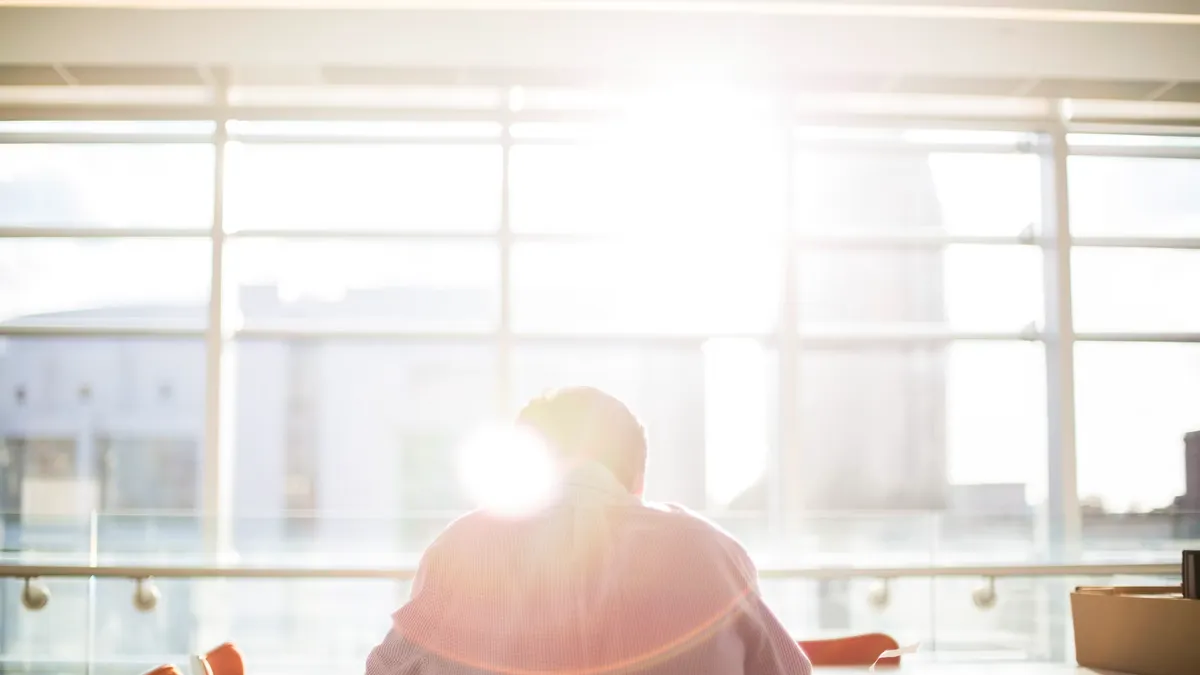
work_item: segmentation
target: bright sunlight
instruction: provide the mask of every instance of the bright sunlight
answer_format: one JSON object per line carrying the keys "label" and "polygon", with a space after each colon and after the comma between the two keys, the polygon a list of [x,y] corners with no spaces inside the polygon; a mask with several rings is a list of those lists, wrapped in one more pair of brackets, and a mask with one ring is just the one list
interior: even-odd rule
{"label": "bright sunlight", "polygon": [[559,467],[541,439],[531,432],[512,426],[500,426],[480,432],[466,442],[459,452],[459,477],[465,492],[478,508],[501,516],[520,517],[534,514],[551,504],[559,493]]}

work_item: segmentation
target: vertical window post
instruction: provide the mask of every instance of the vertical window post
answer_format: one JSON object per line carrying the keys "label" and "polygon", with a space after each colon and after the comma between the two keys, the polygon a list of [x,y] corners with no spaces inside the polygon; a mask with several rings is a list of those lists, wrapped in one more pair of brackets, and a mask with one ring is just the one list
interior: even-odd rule
{"label": "vertical window post", "polygon": [[801,505],[796,500],[797,491],[787,489],[792,477],[800,470],[798,382],[799,350],[798,270],[797,216],[795,200],[796,143],[792,136],[792,116],[790,107],[781,104],[782,141],[784,145],[783,216],[783,266],[781,300],[777,329],[779,366],[778,389],[777,449],[770,459],[767,497],[769,528],[774,542],[789,541],[783,527],[791,528]]}
{"label": "vertical window post", "polygon": [[[1077,488],[1075,429],[1075,406],[1074,335],[1072,305],[1071,248],[1068,174],[1068,149],[1063,102],[1055,102],[1050,112],[1042,147],[1042,226],[1045,293],[1045,354],[1047,385],[1048,442],[1046,503],[1041,527],[1043,550],[1053,562],[1067,562],[1077,558],[1080,549],[1081,525]],[[1057,625],[1056,619],[1068,617],[1065,584],[1049,582],[1046,610],[1040,615],[1052,618],[1045,631],[1052,661],[1067,659],[1065,625]]]}
{"label": "vertical window post", "polygon": [[505,88],[500,111],[501,131],[501,194],[499,228],[498,232],[500,312],[497,339],[497,407],[501,416],[506,417],[512,414],[512,357],[511,320],[512,296],[511,273],[512,234],[511,221],[510,171],[512,142],[511,129],[511,114],[515,100],[514,87]]}
{"label": "vertical window post", "polygon": [[211,246],[210,291],[205,342],[206,351],[202,518],[205,553],[215,559],[231,549],[231,523],[233,478],[232,453],[232,395],[231,361],[225,352],[224,295],[223,265],[225,237],[224,224],[225,161],[228,136],[228,79],[225,71],[219,69],[214,71],[214,174],[212,213],[210,234]]}

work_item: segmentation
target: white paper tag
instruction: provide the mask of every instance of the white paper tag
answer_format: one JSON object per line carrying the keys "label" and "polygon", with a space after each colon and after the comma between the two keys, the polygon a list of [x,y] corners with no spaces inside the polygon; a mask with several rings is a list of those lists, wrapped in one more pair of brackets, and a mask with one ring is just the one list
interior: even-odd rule
{"label": "white paper tag", "polygon": [[207,663],[206,659],[200,655],[194,654],[189,660],[189,675],[214,675]]}
{"label": "white paper tag", "polygon": [[912,654],[917,652],[920,646],[919,642],[893,649],[886,650],[881,653],[870,667],[868,671],[873,673],[880,659],[888,658],[899,657],[905,654]]}

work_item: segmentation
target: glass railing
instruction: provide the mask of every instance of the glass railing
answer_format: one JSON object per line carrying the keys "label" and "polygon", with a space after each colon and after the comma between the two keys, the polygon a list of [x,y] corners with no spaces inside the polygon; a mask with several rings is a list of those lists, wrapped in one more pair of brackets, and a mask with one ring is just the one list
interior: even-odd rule
{"label": "glass railing", "polygon": [[[213,523],[188,515],[97,514],[77,517],[5,517],[0,560],[0,673],[135,673],[227,640],[237,641],[256,674],[360,672],[367,652],[385,634],[391,613],[404,601],[420,551],[455,514],[429,514],[401,519],[344,517],[238,518],[229,523],[232,549],[214,557],[204,545]],[[1112,584],[1179,584],[1178,551],[1200,546],[1188,526],[1150,517],[1086,520],[1080,555],[1069,560],[1049,555],[1041,546],[1034,518],[954,519],[935,514],[824,516],[768,526],[753,517],[725,514],[714,519],[743,540],[759,564],[763,595],[796,637],[813,638],[881,630],[905,642],[922,642],[922,659],[1062,661],[1073,659],[1068,595],[1075,585]]]}
{"label": "glass railing", "polygon": [[[1066,560],[1046,546],[1042,521],[1036,513],[1014,515],[952,514],[936,512],[816,513],[777,523],[759,511],[708,513],[709,518],[741,541],[761,565],[833,565],[848,566],[904,564],[942,565],[1053,562],[1143,562],[1174,561],[1180,549],[1200,546],[1200,514],[1182,513],[1085,515],[1076,554]],[[368,517],[331,514],[232,518],[226,522],[231,559],[244,564],[306,563],[395,565],[414,564],[422,551],[461,511],[411,513],[401,517]],[[205,534],[217,525],[194,514],[103,513],[97,514],[43,516],[24,514],[0,514],[0,559],[65,562],[90,561],[93,555],[107,562],[216,562],[206,553]]]}

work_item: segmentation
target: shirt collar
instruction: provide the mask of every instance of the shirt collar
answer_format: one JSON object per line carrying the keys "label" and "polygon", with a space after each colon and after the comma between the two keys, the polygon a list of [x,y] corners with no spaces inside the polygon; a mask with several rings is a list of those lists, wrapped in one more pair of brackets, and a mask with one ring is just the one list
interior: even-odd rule
{"label": "shirt collar", "polygon": [[575,504],[613,505],[638,503],[639,499],[628,491],[616,478],[608,468],[595,461],[586,461],[567,470],[562,479],[563,493],[565,501]]}

